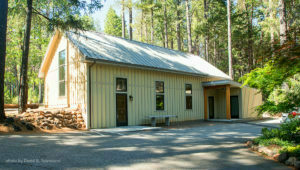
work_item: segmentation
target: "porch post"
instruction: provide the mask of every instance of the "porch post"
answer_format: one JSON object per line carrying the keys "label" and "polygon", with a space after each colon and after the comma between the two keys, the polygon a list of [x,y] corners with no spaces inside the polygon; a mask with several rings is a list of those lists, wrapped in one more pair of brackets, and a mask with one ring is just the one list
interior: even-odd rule
{"label": "porch post", "polygon": [[204,89],[204,119],[207,120],[208,118],[208,116],[207,113],[208,115],[207,110],[207,88],[206,87],[202,88]]}
{"label": "porch post", "polygon": [[231,116],[230,109],[231,111],[230,106],[230,85],[226,85],[226,117],[229,121],[231,118]]}

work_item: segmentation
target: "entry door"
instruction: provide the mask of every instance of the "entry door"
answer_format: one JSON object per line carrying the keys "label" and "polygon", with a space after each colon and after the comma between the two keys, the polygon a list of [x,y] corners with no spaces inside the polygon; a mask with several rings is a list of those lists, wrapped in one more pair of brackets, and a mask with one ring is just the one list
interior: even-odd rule
{"label": "entry door", "polygon": [[128,125],[128,121],[127,104],[127,94],[116,94],[116,110],[117,126],[126,126]]}
{"label": "entry door", "polygon": [[209,119],[214,119],[214,97],[213,96],[209,96],[208,100],[209,104]]}
{"label": "entry door", "polygon": [[128,121],[127,96],[127,79],[125,78],[116,78],[116,122],[117,126],[126,126],[128,125]]}
{"label": "entry door", "polygon": [[230,99],[231,117],[232,118],[239,118],[239,105],[238,96],[231,96]]}

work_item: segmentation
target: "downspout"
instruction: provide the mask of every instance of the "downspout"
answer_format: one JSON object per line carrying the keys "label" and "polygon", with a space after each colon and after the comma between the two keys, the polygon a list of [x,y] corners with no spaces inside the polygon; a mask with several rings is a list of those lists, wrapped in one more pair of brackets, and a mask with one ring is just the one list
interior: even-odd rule
{"label": "downspout", "polygon": [[89,128],[91,128],[91,113],[92,105],[91,102],[92,104],[91,89],[91,71],[92,65],[93,67],[96,62],[94,61],[89,67]]}

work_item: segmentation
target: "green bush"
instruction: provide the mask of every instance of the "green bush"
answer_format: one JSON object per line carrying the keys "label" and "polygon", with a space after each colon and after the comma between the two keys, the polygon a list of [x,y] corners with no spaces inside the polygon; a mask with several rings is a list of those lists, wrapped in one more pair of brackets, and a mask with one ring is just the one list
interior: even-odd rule
{"label": "green bush", "polygon": [[281,149],[281,152],[287,152],[289,156],[292,156],[300,158],[300,145],[295,145],[297,146],[289,146],[285,147],[282,151]]}
{"label": "green bush", "polygon": [[294,143],[292,142],[286,141],[275,137],[275,138],[266,139],[262,137],[257,137],[259,138],[256,138],[253,140],[254,144],[258,144],[264,146],[277,145],[283,147],[294,146]]}
{"label": "green bush", "polygon": [[300,143],[300,119],[295,119],[290,122],[286,123],[280,125],[280,128],[273,129],[263,128],[262,130],[262,134],[261,138],[264,139],[269,139],[276,138],[287,141],[291,142]]}

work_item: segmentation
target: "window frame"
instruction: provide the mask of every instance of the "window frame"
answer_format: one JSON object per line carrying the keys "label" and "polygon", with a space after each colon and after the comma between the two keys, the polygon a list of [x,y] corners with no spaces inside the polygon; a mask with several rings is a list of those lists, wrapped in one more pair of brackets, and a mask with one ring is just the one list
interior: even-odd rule
{"label": "window frame", "polygon": [[[193,87],[192,83],[185,83],[184,89],[185,97],[185,110],[193,110]],[[187,108],[187,100],[186,100],[188,96],[191,97],[191,108]],[[190,85],[191,87],[191,93],[187,93],[186,90],[187,92],[187,85]]]}
{"label": "window frame", "polygon": [[[158,80],[154,82],[155,84],[155,89],[154,87],[155,93],[155,111],[166,111],[166,107],[164,106],[166,106],[165,101],[165,82],[160,80]],[[157,96],[163,96],[163,109],[157,109]],[[159,92],[156,91],[156,86],[157,88],[156,84],[157,86],[157,82],[162,82],[163,84],[163,93]]]}
{"label": "window frame", "polygon": [[[114,89],[116,93],[127,93],[128,91],[128,78],[120,77],[116,77],[115,80],[115,89]],[[126,90],[124,91],[118,91],[117,88],[117,84],[118,80],[117,82],[118,79],[125,79],[126,81]]]}
{"label": "window frame", "polygon": [[[61,97],[65,97],[66,95],[66,50],[64,49],[62,50],[61,49],[58,53],[58,96]],[[64,60],[63,64],[60,63],[61,55],[62,51],[64,53]],[[60,71],[63,67],[64,71],[64,75],[63,79],[61,79],[60,75],[61,77]],[[60,88],[62,83],[63,85],[64,83],[64,94],[62,94],[62,92]]]}

